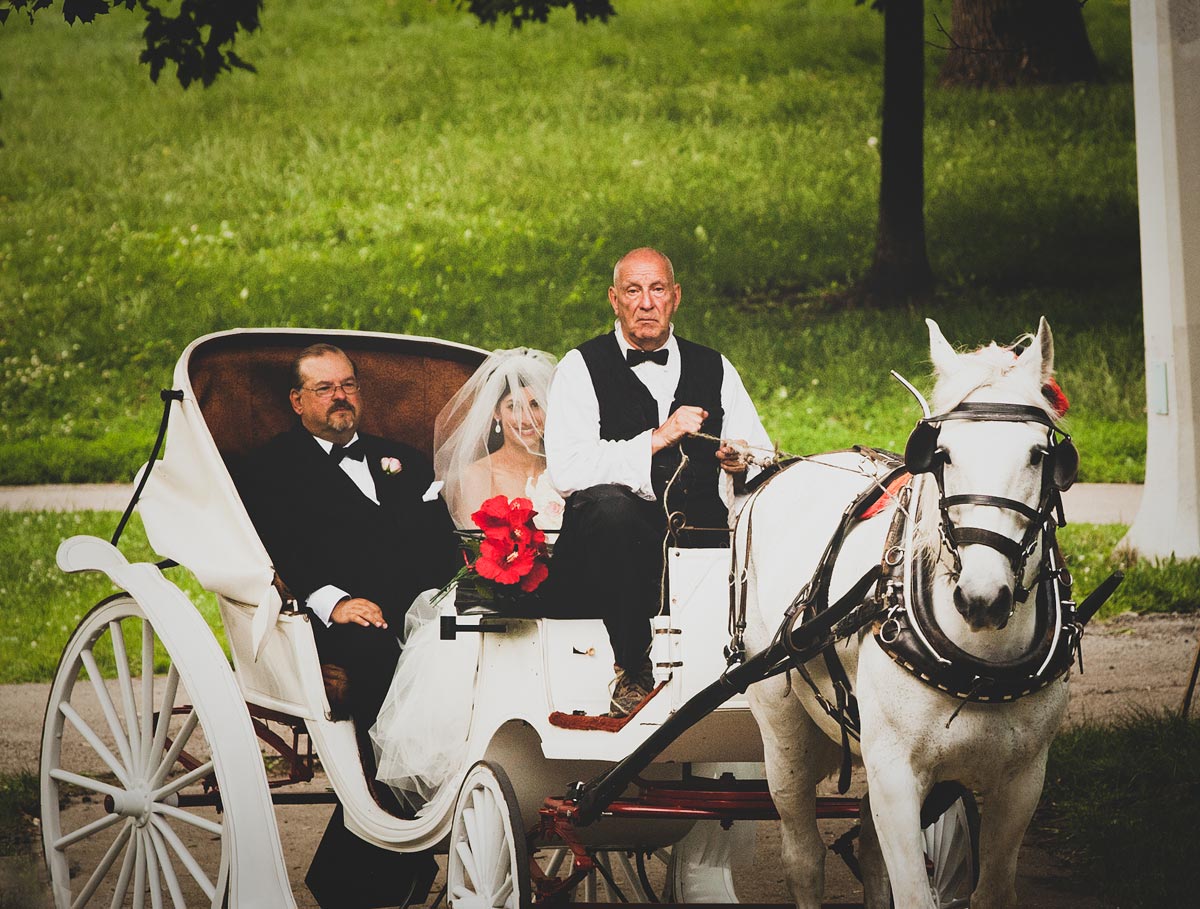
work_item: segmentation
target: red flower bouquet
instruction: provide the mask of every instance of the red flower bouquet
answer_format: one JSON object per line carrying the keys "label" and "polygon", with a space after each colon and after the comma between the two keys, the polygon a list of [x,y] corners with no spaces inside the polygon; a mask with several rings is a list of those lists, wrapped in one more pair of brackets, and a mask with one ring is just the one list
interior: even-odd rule
{"label": "red flower bouquet", "polygon": [[533,593],[548,576],[545,534],[534,526],[533,518],[536,513],[529,499],[519,497],[510,501],[502,494],[485,501],[471,518],[482,533],[481,540],[475,533],[466,537],[463,544],[465,565],[442,593],[446,592],[456,583],[458,587],[457,600],[459,607],[485,604],[501,599],[513,601],[519,596],[518,592]]}

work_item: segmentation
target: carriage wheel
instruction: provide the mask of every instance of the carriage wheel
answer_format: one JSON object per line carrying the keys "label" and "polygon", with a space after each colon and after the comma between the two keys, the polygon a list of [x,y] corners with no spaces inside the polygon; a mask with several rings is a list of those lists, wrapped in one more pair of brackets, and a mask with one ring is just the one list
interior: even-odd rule
{"label": "carriage wheel", "polygon": [[154,676],[155,630],[134,598],[121,594],[100,603],[80,623],[63,652],[49,697],[43,731],[40,776],[43,840],[56,906],[163,906],[167,895],[174,906],[220,906],[224,903],[231,856],[232,812],[214,809],[216,774],[202,722],[172,663],[164,678]]}
{"label": "carriage wheel", "polygon": [[927,861],[930,866],[930,886],[939,909],[953,909],[966,906],[978,879],[979,815],[974,795],[965,789],[943,814],[922,830]]}
{"label": "carriage wheel", "polygon": [[[662,903],[675,901],[672,886],[672,846],[658,849],[650,849],[639,847],[624,849],[598,849],[588,850],[595,865],[571,891],[570,901],[574,903],[611,903],[615,902]],[[571,871],[571,851],[565,847],[544,847],[538,851],[538,862],[546,876],[553,879]]]}
{"label": "carriage wheel", "polygon": [[456,800],[447,861],[447,885],[450,906],[460,909],[519,909],[531,905],[531,890],[527,844],[513,788],[502,768],[481,760],[468,771]]}

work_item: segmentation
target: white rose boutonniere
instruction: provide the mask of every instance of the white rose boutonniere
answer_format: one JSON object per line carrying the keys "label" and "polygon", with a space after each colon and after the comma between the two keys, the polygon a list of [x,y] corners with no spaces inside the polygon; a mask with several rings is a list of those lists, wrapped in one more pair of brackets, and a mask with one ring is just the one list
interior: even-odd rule
{"label": "white rose boutonniere", "polygon": [[381,459],[380,465],[381,469],[385,475],[393,475],[402,471],[402,463],[396,457],[385,457]]}

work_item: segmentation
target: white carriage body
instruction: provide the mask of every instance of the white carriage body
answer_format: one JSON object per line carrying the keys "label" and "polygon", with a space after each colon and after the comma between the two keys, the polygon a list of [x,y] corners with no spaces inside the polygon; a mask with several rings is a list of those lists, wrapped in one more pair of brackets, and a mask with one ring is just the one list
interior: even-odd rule
{"label": "white carriage body", "polygon": [[[351,721],[332,721],[308,616],[299,612],[279,612],[272,564],[239,497],[229,464],[288,426],[293,416],[287,406],[287,363],[305,346],[323,340],[342,346],[355,360],[372,399],[362,429],[401,440],[431,453],[433,418],[485,355],[477,349],[433,339],[359,332],[264,329],[217,333],[193,341],[176,364],[175,386],[184,396],[174,404],[164,458],[154,466],[138,505],[153,549],[187,567],[218,599],[237,681],[246,702],[303,719],[352,830],[367,841],[401,852],[439,846],[448,836],[456,787],[475,760],[495,760],[510,772],[524,818],[533,818],[547,795],[561,793],[568,782],[588,778],[634,749],[682,702],[715,679],[724,668],[723,647],[727,640],[729,550],[671,550],[669,557],[673,659],[681,662],[666,685],[620,732],[562,729],[549,723],[551,712],[601,714],[607,709],[612,660],[607,634],[600,619],[510,619],[503,632],[464,633],[450,645],[475,648],[476,690],[466,760],[432,803],[413,820],[397,819],[377,805],[367,788]],[[761,740],[744,698],[739,695],[683,735],[659,757],[646,776],[678,779],[688,764],[761,761]],[[688,822],[637,822],[637,834],[600,822],[591,835],[615,842],[671,843],[687,832]],[[460,625],[481,621],[459,616]]]}

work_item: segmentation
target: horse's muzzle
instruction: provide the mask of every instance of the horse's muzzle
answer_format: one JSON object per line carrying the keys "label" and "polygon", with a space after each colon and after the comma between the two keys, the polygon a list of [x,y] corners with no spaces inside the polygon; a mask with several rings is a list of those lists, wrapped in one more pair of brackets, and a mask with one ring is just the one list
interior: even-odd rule
{"label": "horse's muzzle", "polygon": [[953,592],[953,598],[956,609],[974,631],[989,629],[1004,629],[1013,612],[1013,597],[1011,588],[1006,585],[1000,588],[995,597],[984,597],[965,593],[960,585],[956,585]]}

